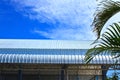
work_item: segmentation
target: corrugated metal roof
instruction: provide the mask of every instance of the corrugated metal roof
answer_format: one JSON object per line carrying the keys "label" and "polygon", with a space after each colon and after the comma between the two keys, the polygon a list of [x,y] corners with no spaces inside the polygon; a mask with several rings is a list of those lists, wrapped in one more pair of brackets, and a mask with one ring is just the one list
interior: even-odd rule
{"label": "corrugated metal roof", "polygon": [[[34,63],[49,64],[84,64],[84,57],[86,56],[82,55],[46,55],[32,54],[0,54],[0,63]],[[108,55],[104,56],[102,55],[98,55],[100,56],[97,56],[92,60],[90,64],[113,64],[117,61],[115,60],[118,60],[118,64],[120,64],[120,59],[112,59],[112,57]]]}
{"label": "corrugated metal roof", "polygon": [[[46,63],[53,64],[84,64],[84,59],[85,55],[84,55],[87,50],[88,49],[92,46],[89,45],[93,42],[91,41],[80,41],[62,40],[25,40],[7,39],[0,39],[0,63],[39,63],[48,64]],[[91,62],[91,64],[114,64],[117,59],[119,64],[120,64],[120,58],[116,59],[112,59],[112,56],[108,55],[97,55]]]}
{"label": "corrugated metal roof", "polygon": [[27,48],[42,49],[87,49],[91,47],[91,45],[90,44],[94,41],[82,41],[68,40],[31,40],[17,39],[0,39],[0,48]]}
{"label": "corrugated metal roof", "polygon": [[[34,63],[49,64],[84,64],[84,59],[85,55],[84,54],[86,51],[86,49],[0,49],[0,63]],[[120,64],[120,58],[116,59],[112,59],[112,56],[108,55],[99,55],[95,57],[91,62],[91,64],[113,64],[117,61],[115,60],[118,60],[118,64]]]}
{"label": "corrugated metal roof", "polygon": [[86,49],[18,49],[16,48],[12,49],[8,48],[10,49],[5,48],[7,49],[3,48],[0,48],[0,54],[37,54],[42,55],[40,54],[45,55],[78,55],[82,54],[80,55],[84,54],[86,54],[84,53],[88,50]]}

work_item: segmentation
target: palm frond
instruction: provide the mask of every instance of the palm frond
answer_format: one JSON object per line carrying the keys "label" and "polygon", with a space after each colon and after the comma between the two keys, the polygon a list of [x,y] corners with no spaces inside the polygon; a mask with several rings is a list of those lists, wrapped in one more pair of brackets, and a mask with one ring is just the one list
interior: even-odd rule
{"label": "palm frond", "polygon": [[119,23],[115,23],[112,25],[108,28],[107,28],[106,32],[103,33],[101,38],[100,39],[96,41],[97,42],[93,44],[95,44],[95,47],[88,50],[85,57],[85,62],[88,63],[93,59],[96,55],[106,53],[106,54],[114,56],[114,58],[120,57],[120,28]]}
{"label": "palm frond", "polygon": [[100,36],[100,34],[103,27],[108,20],[114,15],[120,11],[120,2],[118,1],[104,0],[106,1],[101,2],[99,6],[98,4],[98,7],[95,13],[95,16],[92,24],[93,28],[93,31],[96,32],[98,39]]}

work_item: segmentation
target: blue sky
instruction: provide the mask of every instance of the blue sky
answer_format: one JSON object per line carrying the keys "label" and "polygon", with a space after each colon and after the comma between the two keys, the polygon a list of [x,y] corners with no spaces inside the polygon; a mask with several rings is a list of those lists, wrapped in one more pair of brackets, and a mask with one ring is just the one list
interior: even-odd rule
{"label": "blue sky", "polygon": [[[95,33],[92,32],[92,27],[90,26],[92,22],[93,18],[93,15],[96,8],[96,6],[99,2],[101,0],[21,0],[0,0],[0,38],[3,39],[26,39],[42,39],[69,40],[94,40],[95,38]],[[116,21],[120,17],[116,16],[113,20],[110,21]]]}
{"label": "blue sky", "polygon": [[[95,39],[95,37],[90,26],[91,24],[93,13],[95,9],[95,6],[93,6],[97,3],[93,0],[89,1],[79,0],[39,0],[1,0],[0,3],[0,38],[25,39],[54,39],[77,40],[90,40]],[[95,2],[90,2],[93,1]],[[89,5],[90,4],[92,5]]]}
{"label": "blue sky", "polygon": [[41,35],[39,35],[33,32],[34,29],[39,29],[41,28],[42,30],[46,29],[40,26],[44,26],[49,27],[49,24],[44,23],[40,23],[40,22],[36,20],[32,20],[27,17],[26,17],[23,15],[21,14],[24,12],[17,11],[15,8],[14,4],[9,1],[7,1],[1,0],[0,3],[0,29],[1,27],[0,32],[0,38],[20,39],[30,39],[28,38],[36,39],[40,39],[38,38],[44,39],[48,39],[48,38]]}

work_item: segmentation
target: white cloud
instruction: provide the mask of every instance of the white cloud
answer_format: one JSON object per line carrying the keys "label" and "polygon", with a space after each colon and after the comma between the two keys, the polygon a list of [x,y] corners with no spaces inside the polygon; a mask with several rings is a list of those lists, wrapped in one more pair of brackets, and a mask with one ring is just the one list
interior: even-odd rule
{"label": "white cloud", "polygon": [[[57,29],[53,29],[49,31],[47,31],[47,32],[35,29],[34,32],[39,34],[42,35],[43,35],[52,39],[60,39],[64,40],[64,39],[68,40],[72,39],[70,40],[90,40],[94,39],[94,36],[90,36],[93,35],[92,33],[88,32],[84,32],[84,31],[89,31],[87,30],[86,29],[85,27],[85,30],[83,28],[83,31],[79,29],[81,28],[74,29],[70,28],[59,28]],[[84,35],[84,36],[83,37],[83,35]]]}
{"label": "white cloud", "polygon": [[93,34],[90,26],[92,21],[93,14],[96,7],[96,1],[94,0],[21,0],[12,0],[12,4],[14,4],[16,8],[16,10],[21,11],[23,15],[24,15],[30,18],[31,19],[35,19],[43,23],[49,23],[54,25],[55,26],[48,31],[44,31],[36,30],[34,32],[47,37],[49,38],[56,39],[71,39],[88,40],[95,39],[95,38],[94,34]]}

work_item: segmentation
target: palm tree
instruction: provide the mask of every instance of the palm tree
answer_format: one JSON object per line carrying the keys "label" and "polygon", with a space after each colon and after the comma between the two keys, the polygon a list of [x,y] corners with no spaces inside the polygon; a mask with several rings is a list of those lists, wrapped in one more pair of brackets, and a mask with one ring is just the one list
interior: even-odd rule
{"label": "palm tree", "polygon": [[92,25],[93,27],[94,25],[93,30],[95,32],[96,32],[98,39],[100,37],[101,31],[107,21],[113,16],[120,11],[120,1],[113,1],[109,0],[105,0],[101,2],[99,3],[101,4],[99,4],[97,9],[95,13],[95,15]]}
{"label": "palm tree", "polygon": [[[97,35],[97,40],[94,41],[95,47],[88,50],[86,54],[85,60],[87,63],[91,61],[89,60],[92,60],[94,56],[104,52],[108,51],[113,54],[113,52],[116,53],[114,52],[119,51],[115,49],[117,48],[118,50],[120,47],[120,42],[119,44],[120,40],[119,37],[117,37],[115,36],[119,34],[115,33],[118,28],[119,30],[119,24],[115,23],[112,25],[111,24],[112,29],[108,28],[108,31],[104,33],[103,34],[102,38],[100,38],[101,32],[102,29],[107,21],[114,15],[120,11],[120,2],[118,1],[105,0],[103,1],[99,4],[97,9],[95,13],[95,15],[92,25],[93,27],[94,25],[93,29],[94,33],[95,31]],[[112,27],[114,26],[117,28]],[[115,41],[117,42],[112,42]],[[114,36],[111,36],[112,35]],[[117,40],[119,41],[116,41]]]}
{"label": "palm tree", "polygon": [[104,53],[108,54],[113,56],[113,58],[117,58],[120,57],[120,26],[119,25],[120,23],[114,23],[113,25],[109,25],[111,26],[107,28],[106,32],[103,33],[101,38],[100,38],[96,41],[94,42],[95,46],[95,47],[92,48],[87,51],[85,58],[86,63],[89,63],[96,55]]}
{"label": "palm tree", "polygon": [[[102,34],[102,37],[101,35],[101,31],[103,28],[106,22],[113,16],[120,11],[120,2],[118,1],[104,0],[106,1],[102,1],[98,7],[95,13],[95,15],[92,25],[93,27],[94,25],[93,29],[94,33],[95,31],[97,35],[97,40],[95,40],[93,44],[95,44],[95,46],[87,51],[86,53],[85,60],[86,63],[89,63],[96,55],[104,53],[108,54],[113,56],[113,58],[117,58],[119,57],[120,59],[120,27],[119,25],[120,23],[115,23],[108,28],[107,27],[107,31]],[[117,75],[113,76],[114,77],[106,80],[118,80],[116,76]]]}

